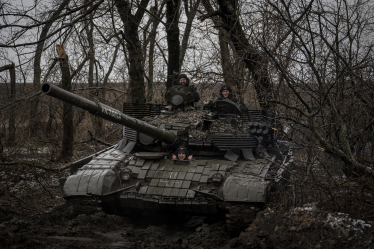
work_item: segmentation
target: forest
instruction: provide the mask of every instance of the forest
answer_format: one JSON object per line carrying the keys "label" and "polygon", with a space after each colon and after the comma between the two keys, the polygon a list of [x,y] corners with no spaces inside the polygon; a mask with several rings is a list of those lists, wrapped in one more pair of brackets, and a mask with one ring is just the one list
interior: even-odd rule
{"label": "forest", "polygon": [[[0,4],[0,223],[0,240],[5,247],[55,248],[57,240],[59,247],[104,248],[115,239],[104,236],[103,244],[95,244],[93,239],[101,233],[123,236],[115,233],[125,223],[126,242],[117,246],[131,248],[173,247],[178,248],[284,248],[335,247],[350,248],[355,247],[370,248],[373,244],[371,223],[374,219],[373,181],[374,177],[374,89],[373,85],[374,61],[374,2],[370,0],[259,0],[37,0],[33,1],[3,0]],[[272,122],[277,136],[290,142],[294,156],[293,167],[287,170],[290,176],[282,186],[278,186],[274,197],[247,230],[236,236],[229,235],[220,223],[199,221],[197,226],[177,227],[173,233],[158,220],[150,225],[144,220],[131,221],[127,218],[108,215],[98,212],[85,215],[71,212],[62,196],[59,179],[69,176],[71,163],[118,143],[123,133],[122,126],[90,115],[85,111],[42,94],[41,85],[49,83],[88,99],[122,110],[124,103],[144,103],[165,104],[165,93],[174,85],[180,73],[187,75],[201,97],[197,107],[207,98],[217,99],[221,85],[230,85],[239,100],[250,110],[258,110]],[[94,233],[89,232],[89,226],[97,228]],[[32,237],[39,233],[38,240]],[[76,242],[66,237],[75,237]]]}

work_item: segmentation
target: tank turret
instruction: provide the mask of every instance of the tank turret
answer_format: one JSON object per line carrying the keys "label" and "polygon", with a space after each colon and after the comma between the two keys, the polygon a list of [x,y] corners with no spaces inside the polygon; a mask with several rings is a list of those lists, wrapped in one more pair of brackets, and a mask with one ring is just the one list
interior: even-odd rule
{"label": "tank turret", "polygon": [[192,87],[188,87],[183,85],[174,85],[168,89],[165,94],[165,98],[168,104],[165,108],[168,111],[185,111],[194,110],[194,102],[196,102],[196,93],[193,91]]}

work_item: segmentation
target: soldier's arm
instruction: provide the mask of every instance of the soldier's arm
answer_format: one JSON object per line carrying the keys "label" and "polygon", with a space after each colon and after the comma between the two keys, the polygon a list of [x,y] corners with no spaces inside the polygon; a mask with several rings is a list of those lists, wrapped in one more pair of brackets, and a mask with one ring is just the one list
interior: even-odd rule
{"label": "soldier's arm", "polygon": [[191,91],[192,91],[195,96],[195,98],[194,102],[198,102],[200,99],[200,97],[198,93],[197,92],[196,87],[192,86],[190,86]]}

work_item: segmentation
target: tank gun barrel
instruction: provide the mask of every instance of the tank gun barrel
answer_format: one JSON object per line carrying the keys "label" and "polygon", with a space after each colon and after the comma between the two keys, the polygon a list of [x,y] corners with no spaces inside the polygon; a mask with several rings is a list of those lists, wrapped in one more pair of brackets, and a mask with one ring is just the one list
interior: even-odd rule
{"label": "tank gun barrel", "polygon": [[92,114],[112,122],[123,125],[130,128],[147,135],[157,139],[167,144],[173,144],[176,140],[176,135],[172,132],[165,131],[160,129],[145,122],[129,116],[123,113],[116,109],[101,103],[92,101],[60,88],[54,85],[48,83],[42,84],[42,92],[45,94],[63,101],[88,111]]}

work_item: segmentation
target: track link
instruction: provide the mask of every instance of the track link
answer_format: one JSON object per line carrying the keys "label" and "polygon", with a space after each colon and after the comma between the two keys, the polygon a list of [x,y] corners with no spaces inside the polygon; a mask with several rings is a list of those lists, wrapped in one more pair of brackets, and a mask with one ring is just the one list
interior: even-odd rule
{"label": "track link", "polygon": [[67,202],[69,206],[69,210],[71,215],[88,214],[86,215],[92,214],[96,212],[100,206],[100,201],[93,198],[70,198],[72,199],[67,199]]}
{"label": "track link", "polygon": [[254,220],[257,214],[260,210],[260,207],[259,207],[255,205],[235,205],[227,207],[228,211],[226,215],[226,223],[227,231],[234,235],[238,234],[247,228]]}

